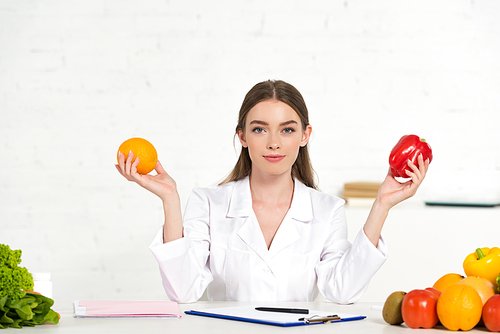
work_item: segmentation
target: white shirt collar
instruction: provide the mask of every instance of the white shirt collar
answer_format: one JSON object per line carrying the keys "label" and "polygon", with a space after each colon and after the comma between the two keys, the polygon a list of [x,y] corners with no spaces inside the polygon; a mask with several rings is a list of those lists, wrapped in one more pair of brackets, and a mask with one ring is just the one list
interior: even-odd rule
{"label": "white shirt collar", "polygon": [[[233,187],[227,214],[228,217],[249,217],[252,211],[252,200],[249,180],[249,176],[243,179],[235,182]],[[312,203],[309,188],[299,181],[294,178],[294,193],[289,213],[293,219],[305,222],[313,220]]]}

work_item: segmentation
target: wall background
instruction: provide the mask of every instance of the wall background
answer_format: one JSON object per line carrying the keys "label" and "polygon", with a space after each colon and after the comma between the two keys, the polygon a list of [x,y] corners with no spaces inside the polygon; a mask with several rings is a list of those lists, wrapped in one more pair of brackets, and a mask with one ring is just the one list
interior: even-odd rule
{"label": "wall background", "polygon": [[[380,182],[385,176],[390,149],[402,135],[414,133],[426,138],[436,154],[424,186],[409,205],[422,203],[425,198],[455,196],[483,199],[500,199],[500,21],[500,2],[493,0],[455,1],[372,1],[356,0],[332,1],[170,1],[92,0],[88,1],[34,0],[0,0],[0,242],[23,251],[23,265],[33,272],[52,272],[57,306],[79,299],[165,299],[156,264],[147,247],[163,221],[160,199],[122,178],[113,167],[119,143],[135,135],[149,139],[156,147],[163,165],[177,181],[184,206],[192,187],[211,185],[222,179],[235,163],[239,146],[232,143],[238,110],[246,92],[256,83],[268,79],[282,79],[295,85],[306,98],[314,133],[311,143],[311,154],[322,191],[339,195],[344,182],[363,180]],[[427,230],[418,223],[425,218],[439,238],[438,251],[460,271],[462,258],[474,249],[464,248],[457,252],[446,252],[452,226],[439,224],[448,214],[433,215],[422,205],[418,211],[409,210],[406,223],[413,234],[390,239],[391,255],[417,251],[407,245],[408,239],[425,241]],[[406,276],[395,272],[425,271],[429,264],[402,263],[376,278],[363,300],[382,301]],[[468,240],[467,227],[476,228],[487,221],[498,231],[499,211],[473,211],[477,221],[466,221],[456,237]],[[417,288],[428,283],[406,280],[404,288]],[[494,246],[478,236],[471,247]],[[365,214],[352,215],[354,226],[362,225]],[[427,274],[434,280],[444,273],[436,269]],[[401,221],[389,220],[393,230]],[[422,258],[434,253],[423,251]]]}

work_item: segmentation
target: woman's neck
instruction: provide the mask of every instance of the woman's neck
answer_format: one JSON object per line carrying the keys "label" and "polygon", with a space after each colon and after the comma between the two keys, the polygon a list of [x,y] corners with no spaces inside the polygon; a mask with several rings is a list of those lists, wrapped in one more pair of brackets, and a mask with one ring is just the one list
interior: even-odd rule
{"label": "woman's neck", "polygon": [[260,173],[255,173],[252,171],[250,178],[250,185],[253,201],[263,202],[269,204],[276,204],[286,202],[291,203],[292,195],[293,197],[294,183],[290,174],[276,175],[264,175]]}

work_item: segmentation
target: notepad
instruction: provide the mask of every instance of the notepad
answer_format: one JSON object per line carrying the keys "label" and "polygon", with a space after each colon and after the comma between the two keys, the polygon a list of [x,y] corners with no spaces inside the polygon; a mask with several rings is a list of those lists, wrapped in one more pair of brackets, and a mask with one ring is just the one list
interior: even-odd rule
{"label": "notepad", "polygon": [[180,318],[181,314],[178,304],[176,302],[168,301],[111,301],[89,300],[78,300],[74,302],[74,313],[75,317],[80,317],[84,318],[89,317],[96,318],[145,317]]}
{"label": "notepad", "polygon": [[[233,307],[191,310],[189,311],[185,311],[186,314],[193,315],[210,317],[222,319],[248,322],[285,327],[300,326],[324,323],[330,323],[361,320],[367,317],[365,316],[351,314],[337,313],[333,311],[321,311],[309,310],[309,315],[272,312],[255,311],[255,306],[242,306],[240,307]],[[325,318],[336,315],[341,319],[336,318],[333,321],[309,322],[305,319],[310,318]]]}

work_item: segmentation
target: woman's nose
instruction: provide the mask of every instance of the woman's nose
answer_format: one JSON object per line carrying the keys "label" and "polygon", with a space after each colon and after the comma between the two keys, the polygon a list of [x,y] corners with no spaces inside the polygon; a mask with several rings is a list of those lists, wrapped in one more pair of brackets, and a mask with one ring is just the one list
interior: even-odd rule
{"label": "woman's nose", "polygon": [[279,140],[278,140],[277,136],[270,136],[268,143],[268,149],[275,150],[275,149],[279,149],[281,145],[280,144]]}

